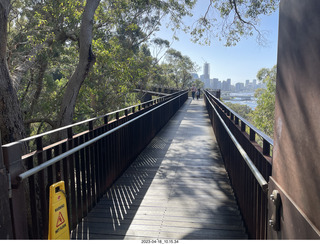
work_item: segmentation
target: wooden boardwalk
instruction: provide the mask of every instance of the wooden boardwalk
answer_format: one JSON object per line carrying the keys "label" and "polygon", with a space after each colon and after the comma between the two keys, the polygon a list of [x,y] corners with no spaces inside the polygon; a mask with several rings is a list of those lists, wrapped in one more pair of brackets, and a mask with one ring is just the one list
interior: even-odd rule
{"label": "wooden boardwalk", "polygon": [[169,239],[187,240],[202,239],[206,240],[217,239],[246,239],[247,235],[227,177],[216,141],[202,100],[193,100],[189,99],[185,104],[162,130],[158,134],[124,174],[113,186],[104,197],[72,233],[72,239],[118,239],[122,240]]}

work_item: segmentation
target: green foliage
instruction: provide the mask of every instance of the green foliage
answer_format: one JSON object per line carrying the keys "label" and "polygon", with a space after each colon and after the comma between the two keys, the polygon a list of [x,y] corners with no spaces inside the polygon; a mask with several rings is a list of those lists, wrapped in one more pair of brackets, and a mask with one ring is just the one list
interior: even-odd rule
{"label": "green foliage", "polygon": [[272,14],[278,7],[280,0],[211,0],[207,10],[201,18],[199,18],[192,28],[191,32],[193,41],[206,45],[210,45],[212,39],[216,38],[221,41],[224,41],[226,46],[234,46],[244,37],[253,36],[255,33],[257,36],[257,40],[260,44],[264,44],[264,33],[258,29],[261,16]]}
{"label": "green foliage", "polygon": [[[164,17],[169,16],[172,29],[184,28],[182,21],[183,16],[191,16],[191,10],[197,1],[185,0],[172,1],[154,0],[140,0],[136,1],[126,0],[102,0],[95,13],[92,43],[92,50],[95,57],[95,64],[89,73],[80,90],[75,108],[74,122],[109,112],[138,102],[139,97],[132,91],[137,84],[147,87],[152,86],[186,88],[191,86],[192,82],[191,72],[197,72],[198,68],[188,57],[177,51],[169,48],[171,44],[166,40],[158,39],[148,42],[154,32],[158,30]],[[74,72],[79,60],[79,34],[83,11],[86,2],[81,0],[48,0],[44,1],[32,0],[17,0],[12,2],[8,26],[8,65],[12,76],[16,82],[16,87],[29,135],[31,135],[48,130],[55,126],[62,98],[70,78]],[[243,0],[237,2],[238,9],[244,18],[256,20],[260,14],[270,14],[276,6],[278,1],[253,1]],[[240,36],[251,34],[253,28],[243,24],[239,18],[234,18],[231,27],[222,34],[230,45],[237,41]],[[210,7],[215,8],[223,18],[228,18],[235,8],[231,1],[221,0],[211,1]],[[213,27],[213,22],[206,16],[200,20],[202,24],[195,32],[201,39],[205,32],[205,28],[209,29]],[[159,50],[168,49],[165,58],[165,62],[159,63],[160,58],[151,56],[150,45],[155,45]],[[204,85],[199,81],[195,81],[198,88]],[[260,79],[266,79],[262,71]]]}
{"label": "green foliage", "polygon": [[165,66],[164,66],[166,73],[167,77],[175,83],[175,87],[184,89],[190,87],[192,82],[192,77],[191,72],[195,72],[199,69],[197,65],[187,56],[182,55],[179,51],[173,49],[169,49],[167,52],[166,57],[166,61],[169,63]]}
{"label": "green foliage", "polygon": [[196,79],[197,80],[193,81],[193,85],[194,84],[196,88],[198,88],[202,89],[204,86],[204,82],[200,81],[202,80]]}
{"label": "green foliage", "polygon": [[[139,98],[132,90],[138,84],[146,86],[157,84],[165,84],[169,86],[173,86],[165,75],[165,66],[160,65],[156,59],[152,57],[147,42],[154,32],[158,30],[162,19],[166,15],[170,16],[172,26],[176,27],[180,25],[182,18],[187,15],[191,15],[190,10],[194,5],[196,1],[184,1],[140,0],[136,1],[120,0],[102,0],[95,13],[92,47],[96,62],[83,84],[77,99],[74,122],[137,103]],[[81,20],[86,1],[78,0],[73,1],[65,0],[58,1],[54,0],[41,1],[27,0],[12,1],[12,6],[9,17],[8,50],[8,64],[12,75],[15,79],[17,90],[29,136],[50,129],[55,125],[59,111],[61,101],[70,77],[74,73],[79,57],[79,36]],[[154,43],[165,48],[169,47],[169,41],[157,39]]]}
{"label": "green foliage", "polygon": [[234,103],[236,104],[229,102],[225,102],[225,106],[226,105],[231,109],[237,113],[242,117],[250,122],[250,114],[252,113],[252,109],[247,105],[245,105]]}
{"label": "green foliage", "polygon": [[252,120],[254,125],[259,129],[265,133],[270,137],[273,138],[274,126],[274,117],[275,101],[276,79],[276,65],[270,69],[264,68],[259,71],[257,75],[258,80],[266,84],[267,88],[265,89],[260,89],[256,91],[255,96],[257,99],[257,106],[250,116]]}

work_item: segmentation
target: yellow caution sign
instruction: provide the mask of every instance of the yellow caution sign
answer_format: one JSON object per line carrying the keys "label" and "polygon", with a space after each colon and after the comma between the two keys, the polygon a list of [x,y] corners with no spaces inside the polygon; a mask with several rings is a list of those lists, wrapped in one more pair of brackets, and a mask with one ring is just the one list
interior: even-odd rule
{"label": "yellow caution sign", "polygon": [[69,240],[70,238],[67,209],[65,189],[64,180],[54,184],[50,186],[49,201],[49,223],[48,240]]}

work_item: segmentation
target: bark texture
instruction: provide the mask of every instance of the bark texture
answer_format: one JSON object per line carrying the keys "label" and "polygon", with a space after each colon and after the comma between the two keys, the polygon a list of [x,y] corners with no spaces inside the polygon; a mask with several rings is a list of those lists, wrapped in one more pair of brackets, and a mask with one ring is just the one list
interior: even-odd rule
{"label": "bark texture", "polygon": [[12,80],[9,71],[7,63],[6,55],[7,47],[7,24],[9,11],[10,1],[8,0],[1,0],[0,3],[0,128],[2,136],[2,143],[4,144],[18,140],[25,136],[24,129],[23,119],[20,108],[16,91],[14,88]]}
{"label": "bark texture", "polygon": [[66,88],[63,98],[58,119],[57,127],[64,126],[73,123],[73,118],[76,101],[80,88],[88,74],[95,62],[95,57],[91,49],[93,30],[93,22],[94,14],[101,0],[90,0],[92,1],[87,1],[82,18],[80,30],[79,40],[80,44],[79,61],[75,71],[71,77]]}

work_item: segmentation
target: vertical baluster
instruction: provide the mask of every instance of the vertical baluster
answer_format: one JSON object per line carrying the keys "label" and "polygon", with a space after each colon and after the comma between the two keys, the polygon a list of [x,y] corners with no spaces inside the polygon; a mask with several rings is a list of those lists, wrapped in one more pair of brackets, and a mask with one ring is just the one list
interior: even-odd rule
{"label": "vertical baluster", "polygon": [[[36,204],[36,193],[34,189],[36,189],[36,186],[35,175],[33,175],[28,178],[29,186],[29,195],[30,199],[29,200],[31,212],[31,214],[30,212],[32,224],[31,222],[32,227],[30,231],[31,231],[32,235],[31,233],[30,239],[38,239],[40,235],[39,230],[38,213]],[[27,170],[34,168],[34,163],[33,156],[31,156],[27,158],[26,161]]]}
{"label": "vertical baluster", "polygon": [[[49,197],[47,193],[47,187],[50,187],[46,184],[45,173],[46,169],[41,171],[38,174],[38,181],[40,192],[39,192],[41,211],[43,213],[48,213],[48,209]],[[46,239],[48,235],[48,218],[47,214],[42,214],[40,222],[41,238]],[[37,152],[37,162],[40,166],[43,162],[43,148],[42,137],[38,137],[36,140]]]}
{"label": "vertical baluster", "polygon": [[[87,208],[88,210],[87,201],[87,175],[86,168],[87,170],[86,164],[87,164],[85,156],[85,149],[81,149],[80,151],[81,169],[81,179],[82,187],[81,185],[82,191],[82,214],[81,216],[83,217],[87,215]],[[80,145],[84,143],[84,135],[82,135],[79,137],[80,143]]]}
{"label": "vertical baluster", "polygon": [[239,125],[239,119],[236,115],[235,117],[235,124],[238,125]]}
{"label": "vertical baluster", "polygon": [[255,141],[255,137],[256,133],[251,127],[250,129],[250,141]]}
{"label": "vertical baluster", "polygon": [[245,122],[241,121],[241,131],[244,132],[245,132],[246,128],[246,126]]}
{"label": "vertical baluster", "polygon": [[[75,170],[74,155],[70,155],[69,157],[63,160],[63,174],[65,182],[65,185],[68,185],[65,190],[70,189],[69,195],[68,193],[67,193],[69,197],[69,203],[68,207],[69,211],[68,210],[69,216],[69,220],[71,227],[69,228],[74,229],[77,225],[76,194],[75,174]],[[68,135],[68,140],[67,144],[65,143],[62,144],[61,153],[63,153],[67,151],[67,147],[69,151],[70,150],[74,148],[74,142],[73,138],[72,131],[69,131]]]}
{"label": "vertical baluster", "polygon": [[263,154],[267,156],[270,156],[270,146],[269,142],[264,139],[263,140]]}
{"label": "vertical baluster", "polygon": [[[79,151],[78,151],[74,153],[75,167],[75,172],[76,178],[75,182],[76,186],[76,200],[77,218],[77,219],[78,224],[81,220],[82,214],[82,199],[81,194],[82,196],[81,189],[81,181],[80,177],[81,173],[81,168],[80,164],[81,164],[79,155]],[[79,137],[75,137],[74,140],[74,147],[77,147],[79,144]]]}

